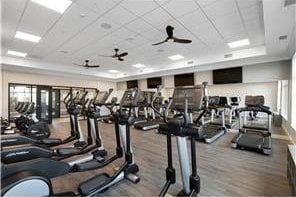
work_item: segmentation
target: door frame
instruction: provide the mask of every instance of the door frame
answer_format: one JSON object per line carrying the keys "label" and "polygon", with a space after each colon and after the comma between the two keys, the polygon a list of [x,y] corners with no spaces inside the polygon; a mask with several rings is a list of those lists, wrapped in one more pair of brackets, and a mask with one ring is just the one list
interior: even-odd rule
{"label": "door frame", "polygon": [[53,97],[53,92],[55,92],[55,106],[52,106],[52,112],[56,111],[55,112],[55,115],[53,116],[52,114],[52,118],[60,118],[60,106],[61,108],[60,103],[60,89],[52,88],[52,95]]}
{"label": "door frame", "polygon": [[41,90],[46,89],[44,90],[48,90],[49,94],[48,95],[48,121],[47,119],[48,124],[51,124],[52,122],[52,86],[38,85],[37,84],[36,91],[36,115],[39,120],[41,120],[41,112],[42,114],[41,107]]}

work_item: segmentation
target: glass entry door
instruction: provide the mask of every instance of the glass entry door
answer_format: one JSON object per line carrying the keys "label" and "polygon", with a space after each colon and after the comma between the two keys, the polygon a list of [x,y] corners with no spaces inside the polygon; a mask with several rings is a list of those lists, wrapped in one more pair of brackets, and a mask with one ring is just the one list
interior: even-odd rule
{"label": "glass entry door", "polygon": [[38,119],[41,120],[48,122],[49,124],[52,123],[52,87],[50,86],[37,86],[36,105],[36,114]]}
{"label": "glass entry door", "polygon": [[52,89],[52,118],[60,118],[60,89]]}

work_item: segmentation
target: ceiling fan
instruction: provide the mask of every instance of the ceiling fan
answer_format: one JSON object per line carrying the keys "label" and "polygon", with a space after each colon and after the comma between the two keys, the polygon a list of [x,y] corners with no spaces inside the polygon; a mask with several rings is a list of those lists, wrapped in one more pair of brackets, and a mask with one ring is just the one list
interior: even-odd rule
{"label": "ceiling fan", "polygon": [[100,56],[107,57],[116,58],[120,61],[124,61],[123,57],[127,56],[128,54],[129,53],[125,52],[118,54],[119,49],[117,48],[114,49],[115,53],[115,54],[111,56],[99,55]]}
{"label": "ceiling fan", "polygon": [[183,44],[187,44],[192,42],[192,40],[184,39],[180,39],[173,36],[173,33],[174,27],[173,27],[169,25],[167,26],[166,27],[167,36],[168,36],[165,40],[158,43],[152,44],[153,45],[158,45],[162,44],[171,40],[174,42]]}
{"label": "ceiling fan", "polygon": [[85,64],[79,64],[73,63],[76,65],[85,67],[86,69],[91,68],[97,68],[101,66],[99,65],[89,65],[89,60],[85,60]]}

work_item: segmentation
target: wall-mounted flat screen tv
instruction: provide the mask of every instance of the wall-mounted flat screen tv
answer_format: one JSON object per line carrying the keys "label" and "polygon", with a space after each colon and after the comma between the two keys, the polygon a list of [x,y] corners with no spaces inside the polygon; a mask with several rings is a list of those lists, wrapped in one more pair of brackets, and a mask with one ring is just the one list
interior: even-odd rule
{"label": "wall-mounted flat screen tv", "polygon": [[182,86],[189,86],[194,85],[194,73],[186,73],[188,74],[183,74],[175,75],[174,77],[174,81],[175,87]]}
{"label": "wall-mounted flat screen tv", "polygon": [[127,89],[133,88],[137,88],[138,86],[138,81],[136,80],[130,80],[132,81],[127,81]]}
{"label": "wall-mounted flat screen tv", "polygon": [[148,78],[147,81],[147,87],[150,88],[157,88],[157,86],[162,85],[162,78],[160,77],[157,77],[153,78]]}
{"label": "wall-mounted flat screen tv", "polygon": [[213,70],[213,84],[221,84],[238,83],[242,83],[242,77],[243,79],[242,72],[242,67],[234,67],[236,68],[231,68],[223,69]]}

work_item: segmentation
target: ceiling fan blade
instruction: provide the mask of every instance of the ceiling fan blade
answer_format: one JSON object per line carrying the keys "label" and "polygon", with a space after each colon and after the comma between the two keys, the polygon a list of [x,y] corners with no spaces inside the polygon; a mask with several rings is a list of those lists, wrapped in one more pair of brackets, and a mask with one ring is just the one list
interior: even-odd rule
{"label": "ceiling fan blade", "polygon": [[99,65],[89,65],[86,67],[91,68],[97,68],[101,66]]}
{"label": "ceiling fan blade", "polygon": [[168,38],[173,38],[173,33],[174,27],[173,27],[169,25],[166,27],[166,32],[168,36]]}
{"label": "ceiling fan blade", "polygon": [[123,53],[119,54],[118,53],[117,57],[123,57],[128,55],[128,53],[126,52]]}
{"label": "ceiling fan blade", "polygon": [[158,43],[152,44],[153,46],[162,44],[168,41],[169,38],[165,39],[165,40]]}
{"label": "ceiling fan blade", "polygon": [[192,40],[185,39],[173,38],[173,41],[177,43],[188,44],[192,42]]}
{"label": "ceiling fan blade", "polygon": [[98,56],[105,57],[114,57],[112,56],[102,55],[98,55]]}
{"label": "ceiling fan blade", "polygon": [[120,61],[124,61],[124,59],[120,57],[118,57],[119,62]]}

